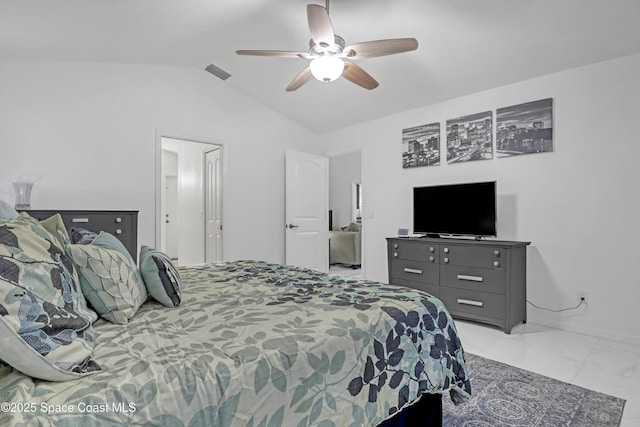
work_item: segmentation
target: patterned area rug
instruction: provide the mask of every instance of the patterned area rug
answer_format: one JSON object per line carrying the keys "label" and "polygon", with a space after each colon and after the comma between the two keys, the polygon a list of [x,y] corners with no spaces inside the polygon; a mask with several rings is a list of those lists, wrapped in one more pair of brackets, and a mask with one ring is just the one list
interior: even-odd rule
{"label": "patterned area rug", "polygon": [[601,427],[620,426],[625,400],[583,388],[475,355],[467,353],[466,360],[471,379],[472,397],[467,403],[455,407],[446,395],[443,399],[443,426],[451,427],[462,426],[466,427],[497,426],[547,427],[548,426]]}

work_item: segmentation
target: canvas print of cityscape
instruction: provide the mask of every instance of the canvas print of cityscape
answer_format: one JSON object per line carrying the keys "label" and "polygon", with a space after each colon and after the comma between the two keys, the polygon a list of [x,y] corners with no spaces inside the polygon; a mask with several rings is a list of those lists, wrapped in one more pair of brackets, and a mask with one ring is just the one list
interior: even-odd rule
{"label": "canvas print of cityscape", "polygon": [[498,158],[509,157],[515,155],[548,152],[553,151],[552,127],[552,98],[548,98],[504,108],[497,109],[496,140],[496,150]]}
{"label": "canvas print of cityscape", "polygon": [[403,158],[402,162],[403,168],[407,168],[421,166],[436,166],[440,164],[440,123],[429,124],[403,129],[402,134],[402,140]]}
{"label": "canvas print of cityscape", "polygon": [[492,119],[492,111],[487,111],[453,119],[447,121],[447,163],[454,163],[478,160],[488,160],[493,158]]}

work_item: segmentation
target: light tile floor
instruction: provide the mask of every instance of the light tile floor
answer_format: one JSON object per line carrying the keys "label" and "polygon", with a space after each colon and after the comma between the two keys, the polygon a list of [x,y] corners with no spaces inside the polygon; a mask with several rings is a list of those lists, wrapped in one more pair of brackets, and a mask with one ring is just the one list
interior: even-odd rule
{"label": "light tile floor", "polygon": [[362,268],[354,269],[350,267],[340,264],[333,264],[335,265],[330,265],[329,269],[329,273],[343,276],[347,276],[357,278],[363,278]]}
{"label": "light tile floor", "polygon": [[640,427],[640,345],[632,345],[550,328],[529,323],[515,327],[510,334],[505,334],[501,329],[472,322],[456,320],[459,335],[465,351],[599,392],[626,399],[621,427]]}

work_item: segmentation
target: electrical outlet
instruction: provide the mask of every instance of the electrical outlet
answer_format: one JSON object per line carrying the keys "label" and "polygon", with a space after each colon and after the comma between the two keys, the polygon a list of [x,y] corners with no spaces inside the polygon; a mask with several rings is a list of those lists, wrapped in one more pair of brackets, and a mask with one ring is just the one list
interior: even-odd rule
{"label": "electrical outlet", "polygon": [[578,297],[580,301],[584,301],[585,304],[589,303],[588,302],[588,292],[585,290],[578,290]]}

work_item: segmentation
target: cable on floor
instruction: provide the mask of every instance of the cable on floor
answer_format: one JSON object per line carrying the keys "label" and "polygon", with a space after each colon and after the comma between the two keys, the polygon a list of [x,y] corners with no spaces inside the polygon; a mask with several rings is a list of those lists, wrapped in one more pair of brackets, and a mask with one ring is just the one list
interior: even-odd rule
{"label": "cable on floor", "polygon": [[528,303],[534,307],[540,309],[552,312],[561,312],[578,309],[581,306],[586,302],[584,298],[581,298],[579,304],[574,307],[569,307],[555,310],[539,306],[527,299],[527,303]]}

